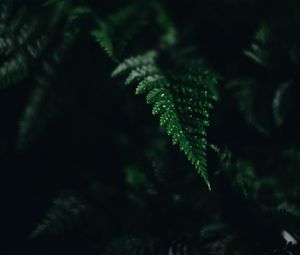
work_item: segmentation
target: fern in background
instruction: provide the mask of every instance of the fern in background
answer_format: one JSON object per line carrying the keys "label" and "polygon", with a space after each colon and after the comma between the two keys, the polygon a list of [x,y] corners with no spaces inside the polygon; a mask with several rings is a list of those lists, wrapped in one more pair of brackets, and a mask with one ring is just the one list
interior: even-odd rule
{"label": "fern in background", "polygon": [[[78,31],[78,20],[91,11],[86,7],[76,6],[71,6],[66,0],[59,3],[55,1],[48,1],[45,5],[43,12],[49,18],[46,31],[42,31],[35,16],[28,20],[28,14],[25,7],[20,8],[12,21],[8,19],[12,4],[5,0],[2,4],[3,19],[2,24],[9,22],[3,29],[2,33],[3,35],[1,43],[1,54],[5,60],[0,68],[2,73],[1,83],[3,88],[11,86],[21,82],[33,72],[31,83],[33,83],[32,90],[27,106],[22,115],[20,121],[17,142],[17,149],[22,150],[35,141],[48,122],[56,116],[62,106],[63,97],[60,94],[61,87],[57,88],[54,83],[56,72],[64,57],[74,41]],[[40,66],[38,66],[36,61],[39,61]],[[58,33],[54,30],[59,29]]]}
{"label": "fern in background", "polygon": [[272,45],[272,34],[267,24],[263,23],[258,29],[254,37],[255,42],[251,44],[251,46],[249,50],[245,50],[244,53],[245,55],[258,64],[265,67],[267,66],[267,62],[271,60],[269,59],[270,55],[269,48],[268,46]]}
{"label": "fern in background", "polygon": [[91,31],[92,36],[94,36],[96,40],[112,60],[118,62],[124,53],[124,51],[129,42],[137,32],[140,29],[145,25],[145,11],[148,9],[142,8],[138,4],[134,3],[126,7],[108,17],[106,20],[97,20],[97,25],[95,29]]}
{"label": "fern in background", "polygon": [[[41,60],[42,64],[34,78],[34,84],[28,104],[20,120],[17,144],[17,150],[23,150],[26,146],[30,145],[40,133],[47,125],[47,123],[57,115],[61,110],[64,99],[62,93],[58,90],[62,91],[62,87],[58,89],[55,84],[55,76],[59,68],[61,68],[64,57],[75,39],[78,32],[72,23],[76,23],[78,17],[74,17],[73,13],[77,11],[76,9],[72,9],[68,15],[64,25],[62,38],[60,38],[59,44],[51,45],[51,35],[47,35],[49,42],[49,48],[47,54],[43,60]],[[53,12],[50,16],[55,17],[49,22],[50,26],[49,31],[55,29],[62,21],[56,17],[61,16],[65,20],[64,13],[70,10],[66,8],[66,2],[62,2],[59,7],[54,6]],[[58,35],[52,34],[53,39]]]}
{"label": "fern in background", "polygon": [[37,28],[37,21],[34,19],[27,19],[27,11],[25,7],[21,7],[13,17],[11,17],[12,13],[12,3],[9,1],[2,1],[0,6],[1,18],[1,26],[0,54],[2,61],[0,68],[0,83],[1,88],[7,88],[20,82],[28,76],[29,70],[35,60],[41,53],[44,47],[46,38],[44,36],[36,34]]}
{"label": "fern in background", "polygon": [[151,241],[144,238],[139,238],[131,236],[127,236],[119,238],[118,238],[109,243],[105,248],[103,254],[110,255],[122,255],[120,254],[127,255],[132,254],[136,255],[151,254],[155,254],[154,244],[151,244]]}
{"label": "fern in background", "polygon": [[33,239],[38,238],[44,235],[59,235],[65,232],[73,229],[77,226],[83,223],[86,219],[89,211],[88,207],[84,201],[80,196],[73,192],[63,192],[54,199],[52,206],[48,210],[45,217],[32,233],[29,237]]}

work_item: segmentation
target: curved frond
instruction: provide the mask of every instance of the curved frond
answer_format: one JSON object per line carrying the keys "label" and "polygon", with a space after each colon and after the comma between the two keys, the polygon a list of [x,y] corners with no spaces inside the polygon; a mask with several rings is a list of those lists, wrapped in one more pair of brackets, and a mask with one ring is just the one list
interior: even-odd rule
{"label": "curved frond", "polygon": [[46,234],[52,234],[57,235],[74,228],[83,221],[88,211],[88,207],[84,201],[78,196],[72,192],[63,192],[55,199],[50,207],[47,212],[45,217],[32,233],[29,237],[33,239]]}
{"label": "curved frond", "polygon": [[105,20],[98,19],[97,24],[97,28],[93,29],[91,33],[110,58],[114,60],[114,61],[118,61],[124,50],[127,44],[138,30],[141,27],[145,24],[144,15],[145,17],[145,10],[141,9],[137,4],[131,4],[111,15]]}
{"label": "curved frond", "polygon": [[125,82],[127,84],[138,83],[136,90],[136,94],[146,94],[147,103],[153,104],[153,114],[160,115],[160,123],[172,138],[173,144],[178,144],[180,148],[186,155],[189,161],[191,161],[210,189],[210,185],[207,173],[206,150],[207,143],[206,138],[206,129],[209,124],[209,109],[211,109],[214,97],[209,88],[216,85],[217,81],[217,77],[206,65],[202,60],[191,60],[180,66],[179,71],[164,72],[157,63],[158,53],[155,51],[150,51],[145,54],[130,58],[126,60],[122,63],[113,71],[112,75],[117,76],[123,73],[129,73]]}

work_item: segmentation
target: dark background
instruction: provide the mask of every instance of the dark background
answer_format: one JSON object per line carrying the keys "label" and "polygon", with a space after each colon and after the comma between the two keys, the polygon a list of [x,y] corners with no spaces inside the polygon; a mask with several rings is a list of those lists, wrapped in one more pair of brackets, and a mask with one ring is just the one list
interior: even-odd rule
{"label": "dark background", "polygon": [[[126,233],[128,226],[124,223],[137,216],[135,229],[144,229],[154,235],[160,231],[181,233],[190,228],[189,218],[201,219],[223,203],[235,214],[229,215],[246,226],[242,231],[262,232],[267,240],[263,248],[275,245],[273,235],[277,236],[274,231],[260,225],[260,216],[249,216],[248,205],[244,205],[226,185],[226,180],[223,182],[212,176],[218,161],[213,154],[209,154],[209,169],[213,190],[219,189],[235,201],[223,200],[213,191],[209,193],[199,176],[193,175],[192,187],[197,187],[195,198],[199,195],[210,201],[209,206],[193,215],[193,209],[188,206],[181,209],[168,208],[166,212],[162,212],[165,205],[162,199],[144,207],[154,209],[147,215],[139,215],[135,208],[128,200],[128,190],[124,170],[128,166],[137,166],[148,171],[151,167],[145,163],[145,155],[155,142],[162,143],[165,151],[160,155],[171,169],[178,168],[177,185],[183,175],[182,171],[195,171],[159,128],[158,119],[151,114],[151,107],[145,104],[143,96],[134,96],[134,88],[125,88],[120,80],[112,79],[110,75],[115,66],[91,36],[84,32],[71,48],[55,81],[70,84],[70,89],[66,94],[67,106],[51,121],[32,144],[22,151],[16,151],[16,143],[19,119],[28,100],[33,82],[30,76],[16,86],[0,91],[0,145],[1,212],[1,231],[0,252],[4,254],[52,254],[51,249],[61,250],[68,254],[78,254],[70,252],[69,245],[80,254],[86,254],[83,247],[92,246],[91,242],[102,243],[116,232]],[[201,54],[223,77],[219,87],[222,97],[211,114],[211,123],[208,133],[208,143],[216,144],[222,148],[227,147],[237,156],[252,160],[258,165],[265,164],[267,157],[273,157],[285,147],[298,145],[299,132],[297,104],[298,100],[298,62],[291,63],[288,53],[277,51],[273,67],[267,71],[252,62],[243,54],[243,50],[249,46],[258,27],[262,20],[273,20],[288,27],[290,22],[289,11],[299,5],[294,1],[249,1],[245,0],[211,1],[189,1],[162,1],[165,8],[170,15],[181,34],[184,42],[196,46]],[[232,94],[225,89],[225,83],[236,77],[249,75],[258,79],[271,81],[292,80],[290,101],[291,107],[283,127],[277,128],[271,125],[270,136],[265,136],[246,123],[243,115],[239,110]],[[99,221],[90,225],[101,227],[101,231],[93,230],[83,242],[78,236],[76,231],[63,237],[63,242],[55,237],[49,237],[36,241],[28,240],[29,235],[44,216],[54,197],[63,190],[72,190],[91,199],[98,214]],[[109,2],[87,1],[101,15],[106,16],[124,4],[116,1]],[[39,10],[38,2],[26,1],[15,1],[15,6],[26,4],[33,13]],[[298,43],[299,31],[295,28],[284,41]],[[96,180],[109,191],[99,191],[91,198],[91,190],[96,189]],[[186,182],[179,188],[191,196],[194,192]],[[263,173],[272,173],[271,169],[261,167]],[[99,203],[94,201],[103,194],[103,200]],[[257,225],[263,228],[252,230],[250,226]],[[264,109],[267,104],[261,104],[258,109]],[[265,87],[262,86],[259,95],[263,94]],[[282,28],[278,25],[279,35]]]}

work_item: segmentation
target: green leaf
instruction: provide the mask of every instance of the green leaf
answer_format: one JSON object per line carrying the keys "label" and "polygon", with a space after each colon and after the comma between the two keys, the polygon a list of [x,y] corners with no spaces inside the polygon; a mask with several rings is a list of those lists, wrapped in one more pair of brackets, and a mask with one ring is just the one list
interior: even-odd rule
{"label": "green leaf", "polygon": [[37,226],[33,232],[31,233],[30,238],[34,239],[41,236],[46,234],[57,235],[61,234],[69,230],[73,229],[84,221],[89,212],[89,208],[85,201],[78,195],[76,193],[68,191],[69,192],[63,192],[56,197],[47,212],[45,216]]}
{"label": "green leaf", "polygon": [[116,12],[109,16],[106,20],[98,19],[97,22],[97,27],[92,30],[91,34],[96,40],[104,50],[111,59],[117,62],[122,55],[128,43],[132,38],[137,31],[145,24],[145,18],[144,20],[145,11],[136,4],[131,4]]}
{"label": "green leaf", "polygon": [[136,94],[146,94],[147,103],[153,104],[152,113],[160,116],[160,123],[172,138],[173,144],[178,144],[180,148],[195,167],[206,183],[209,189],[211,189],[207,172],[206,151],[207,142],[206,139],[206,129],[209,124],[209,111],[215,98],[209,87],[215,87],[218,80],[218,76],[208,68],[202,60],[189,60],[180,66],[180,71],[170,70],[167,72],[161,69],[157,62],[159,54],[155,51],[149,51],[144,54],[127,59],[122,63],[113,71],[112,76],[117,76],[123,73],[128,73],[125,84],[139,83],[136,89]]}

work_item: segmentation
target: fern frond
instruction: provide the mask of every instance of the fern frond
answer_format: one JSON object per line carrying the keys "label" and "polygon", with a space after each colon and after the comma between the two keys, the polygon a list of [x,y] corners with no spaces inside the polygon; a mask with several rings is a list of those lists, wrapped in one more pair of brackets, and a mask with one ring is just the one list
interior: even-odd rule
{"label": "fern frond", "polygon": [[141,238],[129,235],[117,238],[111,241],[106,247],[103,254],[108,255],[149,255],[160,254],[155,247],[153,240],[149,238]]}
{"label": "fern frond", "polygon": [[62,105],[59,95],[60,94],[55,92],[55,89],[52,83],[57,71],[60,67],[70,43],[72,40],[70,41],[63,41],[52,53],[49,59],[44,60],[40,73],[35,78],[35,85],[32,91],[27,105],[23,113],[19,122],[19,126],[17,144],[17,150],[23,150],[27,146],[34,141],[47,124],[59,111]]}
{"label": "fern frond", "polygon": [[[20,119],[17,142],[17,149],[22,150],[30,144],[39,136],[41,132],[47,125],[61,110],[65,104],[63,89],[60,85],[59,89],[54,83],[56,76],[62,67],[62,64],[69,49],[78,33],[77,27],[74,26],[80,19],[83,16],[89,13],[89,9],[85,8],[77,7],[66,9],[67,2],[60,2],[59,5],[55,5],[52,16],[54,16],[50,23],[50,27],[54,27],[60,24],[60,20],[56,17],[60,17],[65,20],[64,26],[60,32],[63,35],[58,35],[59,39],[53,44],[53,48],[46,48],[50,52],[41,61],[42,63],[40,69],[34,77],[35,85],[32,90],[27,106]],[[32,47],[30,51],[32,55],[37,54],[35,50],[39,48],[39,44],[34,47]],[[57,39],[55,35],[52,36],[55,38],[48,38],[49,41]],[[51,4],[52,1],[48,3]]]}
{"label": "fern frond", "polygon": [[161,28],[162,32],[162,36],[160,41],[161,45],[159,46],[163,49],[174,46],[177,42],[177,31],[172,21],[169,16],[166,12],[164,8],[162,7],[161,3],[157,1],[153,1],[152,4],[155,14],[155,18],[158,25]]}
{"label": "fern frond", "polygon": [[261,179],[256,174],[254,166],[249,161],[240,159],[233,159],[231,152],[226,149],[223,152],[219,151],[217,152],[220,159],[221,171],[227,175],[231,181],[233,188],[237,190],[244,197],[249,200],[256,201],[259,192],[262,186]]}
{"label": "fern frond", "polygon": [[[19,122],[19,126],[17,142],[17,150],[22,150],[32,142],[40,133],[43,128],[55,113],[57,108],[53,100],[53,95],[49,95],[49,83],[46,78],[37,79],[38,86],[34,87],[31,93],[28,104],[25,109],[23,113]],[[50,76],[50,72],[48,69],[48,73]]]}
{"label": "fern frond", "polygon": [[138,83],[136,90],[136,94],[147,94],[147,103],[153,104],[153,114],[160,115],[160,123],[172,138],[174,144],[179,144],[180,149],[185,153],[188,159],[195,167],[206,183],[210,190],[210,185],[207,173],[206,150],[206,129],[209,124],[209,115],[208,111],[212,108],[213,96],[209,88],[217,83],[217,76],[207,67],[203,61],[196,61],[192,60],[180,67],[178,72],[171,71],[169,75],[162,71],[157,63],[158,53],[154,51],[150,51],[142,55],[127,59],[122,63],[113,71],[112,76],[117,76],[123,73],[129,73],[124,84]]}
{"label": "fern frond", "polygon": [[270,29],[267,24],[263,23],[258,29],[256,33],[254,38],[254,42],[252,43],[250,48],[244,51],[244,54],[249,58],[258,64],[264,66],[266,66],[268,61],[269,56],[268,47],[267,47],[271,42],[272,44],[272,35]]}
{"label": "fern frond", "polygon": [[25,55],[20,52],[18,52],[14,57],[8,60],[1,65],[0,70],[0,88],[4,88],[7,87],[12,84],[16,84],[17,82],[22,81],[26,76],[27,78],[28,70],[28,64]]}
{"label": "fern frond", "polygon": [[114,60],[118,62],[127,44],[132,38],[137,31],[146,23],[144,18],[145,14],[145,9],[139,8],[139,5],[135,4],[131,4],[111,15],[105,20],[98,19],[97,23],[97,27],[91,31],[91,33],[110,58]]}
{"label": "fern frond", "polygon": [[238,79],[231,81],[227,84],[227,88],[232,91],[236,100],[238,107],[240,111],[244,116],[245,120],[263,134],[267,135],[269,132],[269,124],[265,115],[261,116],[269,110],[267,106],[265,109],[259,109],[257,102],[259,98],[258,97],[263,95],[258,95],[259,89],[259,85],[258,81],[248,78],[250,79],[241,78],[243,79]]}
{"label": "fern frond", "polygon": [[33,239],[41,236],[47,234],[58,235],[66,231],[73,229],[83,222],[87,214],[88,210],[88,206],[79,196],[72,192],[62,192],[53,202],[53,203],[48,210],[45,217],[41,222],[35,229],[29,237]]}
{"label": "fern frond", "polygon": [[[35,19],[28,19],[28,11],[26,8],[21,6],[15,14],[11,17],[12,13],[10,12],[7,13],[7,17],[1,20],[0,21],[3,28],[0,32],[1,36],[0,41],[0,54],[6,56],[16,51],[19,51],[27,42],[32,41],[35,32],[37,28],[37,23]],[[10,8],[5,8],[8,10]]]}
{"label": "fern frond", "polygon": [[290,90],[289,89],[291,84],[290,82],[286,82],[281,84],[276,88],[275,94],[273,98],[272,105],[273,111],[273,115],[275,122],[278,126],[281,126],[286,118],[289,106],[289,96],[290,98],[289,92]]}
{"label": "fern frond", "polygon": [[200,233],[202,238],[203,238],[207,239],[212,237],[217,234],[219,234],[219,235],[225,230],[227,226],[223,223],[218,222],[214,222],[209,225],[205,226],[202,228]]}
{"label": "fern frond", "polygon": [[[200,233],[201,239],[206,248],[206,253],[203,254],[218,254],[223,255],[228,254],[241,254],[236,249],[237,247],[233,245],[237,238],[234,233],[230,228],[231,227],[224,222],[222,222],[216,218],[215,220],[211,222],[207,225],[203,226]],[[234,249],[234,253],[233,252]]]}
{"label": "fern frond", "polygon": [[277,210],[279,210],[281,212],[285,212],[295,216],[298,217],[300,216],[300,209],[298,205],[289,203],[285,201],[285,202],[282,203],[278,205]]}
{"label": "fern frond", "polygon": [[249,162],[245,161],[239,161],[237,162],[236,163],[236,178],[235,176],[236,185],[239,186],[245,198],[250,199],[254,199],[256,196],[255,192],[256,193],[260,187],[260,184],[256,175],[253,167]]}
{"label": "fern frond", "polygon": [[5,24],[11,13],[11,1],[9,0],[2,0],[0,4],[0,19],[1,27],[0,25],[1,30],[0,28],[0,33],[4,32],[3,31],[3,29],[5,29],[3,25]]}
{"label": "fern frond", "polygon": [[[45,31],[40,31],[36,17],[36,16],[31,17],[31,13],[26,8],[22,6],[18,9],[16,13],[12,14],[12,2],[8,1],[2,1],[0,5],[0,57],[3,59],[0,65],[0,88],[6,88],[16,84],[28,77],[29,72],[36,60],[46,48],[50,35],[60,20],[66,16],[68,17],[67,23],[69,24],[73,23],[82,16],[89,12],[89,8],[77,7],[67,9],[69,5],[68,1],[61,1],[52,7],[48,6],[51,9],[48,22]],[[54,4],[50,0],[47,5]]]}
{"label": "fern frond", "polygon": [[0,16],[1,16],[0,23],[1,28],[0,29],[0,57],[4,60],[0,65],[0,88],[6,88],[16,84],[24,80],[28,75],[34,59],[37,58],[45,47],[45,37],[40,35],[36,36],[37,25],[35,19],[28,19],[26,14],[28,14],[26,9],[21,7],[17,12],[17,13],[12,16],[10,9],[11,4],[8,4],[6,0],[1,3]]}
{"label": "fern frond", "polygon": [[111,15],[106,20],[98,19],[97,22],[97,26],[91,33],[110,58],[118,63],[124,56],[123,52],[129,42],[133,37],[137,33],[144,27],[150,23],[149,20],[154,21],[156,31],[160,29],[159,33],[160,47],[163,49],[174,46],[177,41],[177,32],[174,25],[162,6],[158,1],[151,1],[148,3],[135,3],[126,6],[126,7]]}

